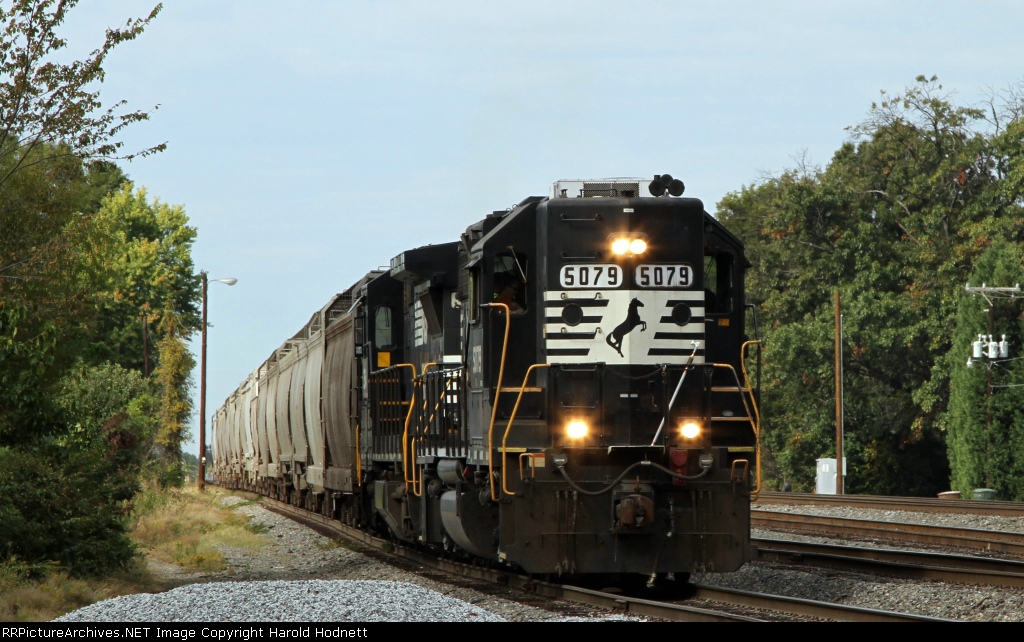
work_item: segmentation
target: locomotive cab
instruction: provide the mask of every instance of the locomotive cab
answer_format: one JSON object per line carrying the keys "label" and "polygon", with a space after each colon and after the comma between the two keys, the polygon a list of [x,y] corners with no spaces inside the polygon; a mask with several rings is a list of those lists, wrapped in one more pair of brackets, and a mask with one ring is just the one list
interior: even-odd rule
{"label": "locomotive cab", "polygon": [[[644,181],[556,183],[552,199],[526,201],[510,213],[474,246],[478,266],[499,265],[502,254],[533,259],[525,281],[533,285],[523,317],[505,316],[502,307],[482,306],[478,325],[469,324],[469,350],[479,350],[479,367],[470,366],[470,394],[477,393],[475,425],[480,426],[477,442],[488,442],[491,499],[500,505],[498,556],[531,572],[573,574],[644,571],[652,576],[702,570],[733,571],[755,554],[749,543],[749,508],[756,451],[756,413],[751,386],[741,377],[744,313],[742,244],[706,213],[699,199],[638,197]],[[532,254],[522,249],[521,229],[534,234]]]}

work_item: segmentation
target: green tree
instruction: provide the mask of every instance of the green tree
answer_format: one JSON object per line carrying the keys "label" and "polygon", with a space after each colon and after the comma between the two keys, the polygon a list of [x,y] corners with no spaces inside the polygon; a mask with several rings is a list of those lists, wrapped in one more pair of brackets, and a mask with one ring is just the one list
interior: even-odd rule
{"label": "green tree", "polygon": [[[1020,299],[995,291],[980,293],[964,290],[959,293],[953,349],[944,361],[950,374],[951,385],[948,415],[948,453],[951,470],[951,487],[969,497],[974,488],[992,488],[1001,499],[1024,500],[1024,451],[1019,450],[1024,443],[1024,419],[1020,401],[1024,391],[1024,363],[1019,356],[1024,334],[1023,307]],[[997,240],[977,262],[971,280],[971,286],[1012,287],[1024,281],[1024,257],[1016,244]],[[972,352],[972,343],[984,334],[987,344],[990,325],[994,340],[1000,341],[1004,334],[1017,357],[971,359],[971,368],[965,365]]]}
{"label": "green tree", "polygon": [[112,48],[139,35],[160,8],[120,29],[108,29],[102,45],[83,60],[66,63],[61,60],[66,43],[56,32],[78,0],[13,0],[0,6],[0,227],[0,561],[14,557],[40,566],[56,561],[75,574],[104,572],[131,559],[135,551],[126,535],[128,511],[149,451],[158,436],[161,392],[135,372],[107,362],[94,345],[106,345],[115,359],[130,362],[115,330],[117,290],[139,272],[158,303],[183,310],[181,328],[194,324],[198,279],[192,274],[188,249],[194,235],[179,210],[161,215],[159,204],[153,217],[171,231],[157,233],[167,270],[126,259],[149,238],[128,228],[116,209],[117,197],[106,198],[113,191],[124,200],[145,202],[144,192],[136,195],[112,160],[146,155],[161,150],[163,145],[128,154],[118,139],[124,127],[149,117],[146,111],[125,111],[123,101],[104,109],[98,88],[104,77],[103,65]]}
{"label": "green tree", "polygon": [[192,384],[191,374],[195,366],[195,360],[186,344],[179,317],[172,308],[164,309],[162,322],[163,337],[159,344],[159,365],[154,374],[160,389],[159,423],[155,440],[162,462],[160,469],[160,482],[165,485],[179,485],[184,482],[185,470],[182,460],[181,444],[189,437],[188,422],[192,412],[191,392]]}
{"label": "green tree", "polygon": [[47,440],[22,448],[0,447],[0,559],[16,559],[44,569],[55,561],[74,575],[98,575],[128,565],[136,550],[127,536],[128,525],[126,505],[110,492],[110,468],[103,465],[105,454],[101,443],[95,442],[88,448],[69,448],[55,441]]}
{"label": "green tree", "polygon": [[78,366],[69,371],[54,390],[54,411],[67,431],[49,435],[18,447],[0,447],[0,559],[13,558],[44,568],[54,561],[74,575],[98,575],[128,564],[136,551],[127,536],[129,500],[138,492],[146,457],[153,440],[156,410],[150,384],[139,373],[107,364],[97,367]]}
{"label": "green tree", "polygon": [[884,96],[824,169],[799,168],[727,196],[719,206],[719,218],[742,237],[756,266],[750,280],[750,300],[759,304],[766,333],[765,441],[782,475],[799,490],[813,489],[816,458],[834,456],[835,433],[833,295],[840,292],[844,317],[844,385],[848,492],[927,495],[946,488],[944,421],[950,381],[944,358],[951,348],[950,329],[955,311],[955,292],[967,281],[972,264],[994,239],[1021,240],[1020,189],[1007,189],[1007,178],[1015,173],[1014,154],[1020,152],[1018,121],[1012,120],[994,135],[985,111],[953,104],[934,78],[923,78],[898,96]]}
{"label": "green tree", "polygon": [[109,171],[105,166],[86,166],[77,157],[65,156],[34,164],[13,175],[0,190],[0,443],[16,443],[53,429],[47,390],[78,357],[96,302],[96,293],[108,288],[112,274],[107,259],[118,245],[109,220],[87,214],[84,209],[94,197],[97,183],[104,182],[93,175]]}
{"label": "green tree", "polygon": [[[175,318],[174,327],[184,335],[199,330],[200,323],[198,306],[201,285],[194,273],[191,248],[197,234],[195,228],[190,226],[183,208],[149,200],[146,191],[126,183],[102,200],[99,215],[107,219],[116,232],[122,249],[112,259],[113,287],[101,295],[98,323],[86,354],[91,362],[111,361],[130,368],[151,372],[157,352],[156,347],[165,335],[162,322],[164,310],[174,310]],[[143,363],[147,351],[151,363]]]}
{"label": "green tree", "polygon": [[96,85],[103,82],[105,75],[103,65],[111,51],[120,44],[138,37],[163,6],[158,4],[145,19],[130,20],[123,29],[107,29],[103,43],[84,59],[65,63],[60,61],[59,53],[68,44],[57,32],[79,0],[12,0],[8,6],[0,6],[0,24],[4,25],[0,38],[0,187],[23,168],[66,155],[92,160],[144,156],[163,150],[165,143],[136,152],[124,153],[119,134],[129,124],[149,119],[147,111],[124,111],[125,101],[120,101],[104,110]]}

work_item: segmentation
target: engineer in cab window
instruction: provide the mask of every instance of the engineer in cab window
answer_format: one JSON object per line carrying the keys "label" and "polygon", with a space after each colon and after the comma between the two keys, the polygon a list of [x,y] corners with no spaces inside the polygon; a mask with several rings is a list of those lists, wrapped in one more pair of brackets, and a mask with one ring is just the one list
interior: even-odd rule
{"label": "engineer in cab window", "polygon": [[508,273],[499,272],[495,274],[495,283],[494,302],[506,304],[512,314],[521,314],[525,312],[518,300],[521,283],[514,276]]}

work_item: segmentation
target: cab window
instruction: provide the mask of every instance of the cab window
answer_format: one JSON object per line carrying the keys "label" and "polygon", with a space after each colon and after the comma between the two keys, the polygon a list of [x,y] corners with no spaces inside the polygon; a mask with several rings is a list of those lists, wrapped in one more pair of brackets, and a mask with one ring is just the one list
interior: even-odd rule
{"label": "cab window", "polygon": [[374,344],[377,349],[387,351],[393,349],[392,314],[391,309],[385,306],[379,306],[375,309],[374,316]]}
{"label": "cab window", "polygon": [[731,312],[733,307],[733,296],[732,287],[734,258],[732,254],[727,252],[717,252],[705,255],[704,262],[705,313],[719,314]]}
{"label": "cab window", "polygon": [[524,314],[527,308],[527,264],[526,257],[521,253],[511,251],[496,254],[494,258],[492,275],[493,291],[492,302],[505,304],[513,314]]}

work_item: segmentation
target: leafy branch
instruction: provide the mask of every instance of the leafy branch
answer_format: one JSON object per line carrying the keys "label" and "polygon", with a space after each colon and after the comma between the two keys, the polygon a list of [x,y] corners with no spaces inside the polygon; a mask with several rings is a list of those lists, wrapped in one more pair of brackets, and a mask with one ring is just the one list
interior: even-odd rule
{"label": "leafy branch", "polygon": [[[129,160],[150,155],[166,149],[166,143],[127,153],[118,137],[127,125],[149,119],[151,113],[143,110],[125,111],[126,101],[122,100],[104,109],[96,84],[101,84],[105,77],[103,66],[110,52],[121,43],[135,39],[161,11],[163,4],[158,4],[147,17],[128,20],[122,29],[107,29],[103,44],[82,60],[63,63],[56,60],[58,53],[68,45],[56,32],[79,0],[15,0],[10,8],[0,8],[0,164],[0,187],[18,171],[61,155],[72,155],[84,160],[113,159]],[[33,154],[39,148],[51,150],[48,154]]]}

